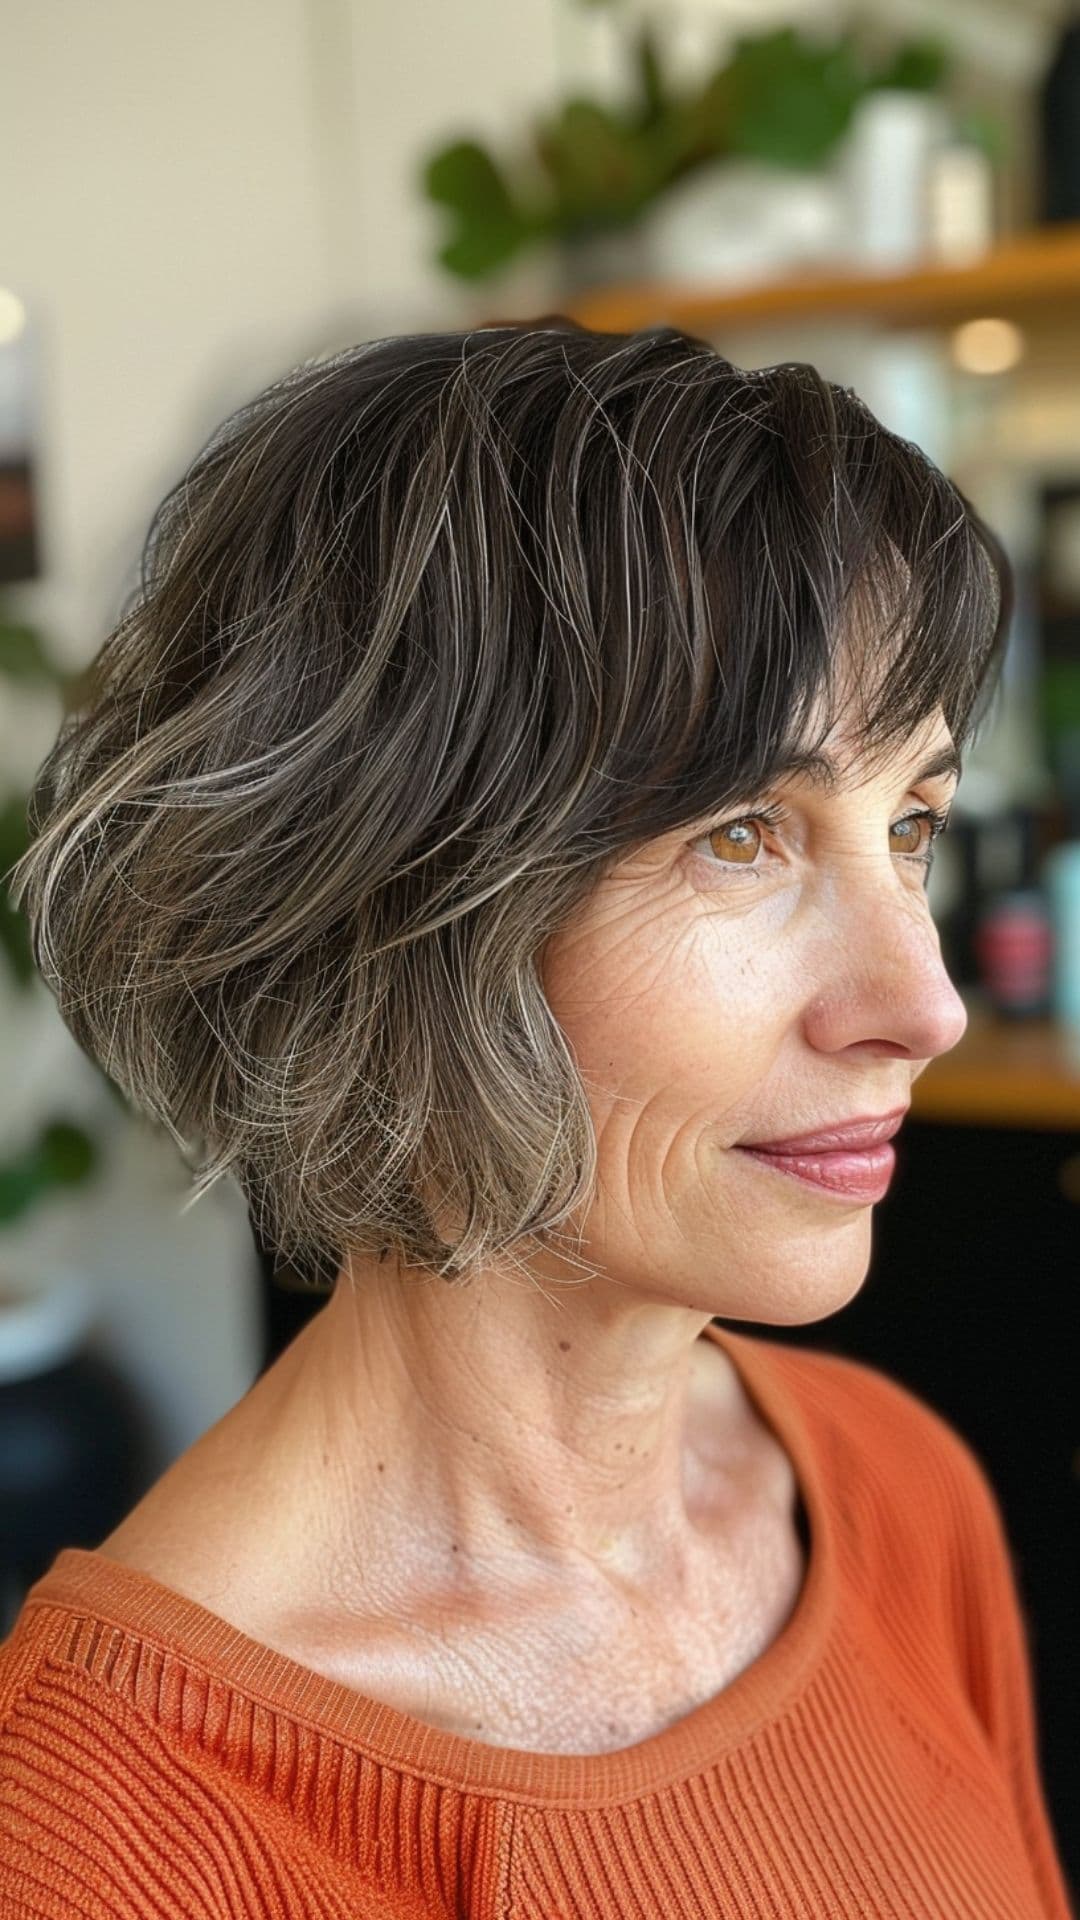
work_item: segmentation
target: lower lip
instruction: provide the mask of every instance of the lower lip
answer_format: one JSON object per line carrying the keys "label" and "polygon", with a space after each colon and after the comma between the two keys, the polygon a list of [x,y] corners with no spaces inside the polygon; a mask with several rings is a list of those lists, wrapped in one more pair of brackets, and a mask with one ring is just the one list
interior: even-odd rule
{"label": "lower lip", "polygon": [[809,1154],[779,1153],[745,1147],[737,1149],[761,1165],[844,1200],[868,1204],[882,1199],[889,1187],[896,1161],[895,1149],[888,1141],[864,1150],[831,1151]]}

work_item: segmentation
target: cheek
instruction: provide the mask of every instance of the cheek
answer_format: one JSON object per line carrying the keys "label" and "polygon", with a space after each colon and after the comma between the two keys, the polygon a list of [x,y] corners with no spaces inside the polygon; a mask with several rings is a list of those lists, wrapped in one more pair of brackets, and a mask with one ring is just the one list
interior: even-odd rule
{"label": "cheek", "polygon": [[676,929],[661,916],[627,930],[622,938],[579,940],[545,973],[549,1001],[583,1074],[597,1118],[627,1102],[626,1117],[646,1106],[678,1128],[699,1112],[704,1123],[745,1105],[748,1097],[766,1076],[799,1011],[793,984],[799,972],[782,940],[763,939],[760,915],[711,912],[698,905],[693,924]]}

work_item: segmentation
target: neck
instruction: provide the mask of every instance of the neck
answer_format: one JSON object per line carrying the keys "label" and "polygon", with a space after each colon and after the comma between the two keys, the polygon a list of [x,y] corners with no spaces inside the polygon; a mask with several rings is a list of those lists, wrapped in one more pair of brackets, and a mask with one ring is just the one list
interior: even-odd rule
{"label": "neck", "polygon": [[374,1263],[358,1278],[343,1270],[329,1301],[282,1357],[267,1441],[282,1472],[302,1471],[305,1525],[315,1513],[328,1536],[329,1561],[347,1578],[355,1604],[391,1607],[442,1568],[451,1587],[560,1582],[649,1590],[714,1549],[737,1488],[735,1472],[746,1437],[746,1402],[737,1375],[719,1345],[700,1338],[710,1316],[662,1301],[642,1301],[600,1278],[553,1295],[531,1285],[475,1281],[466,1287],[382,1270]]}

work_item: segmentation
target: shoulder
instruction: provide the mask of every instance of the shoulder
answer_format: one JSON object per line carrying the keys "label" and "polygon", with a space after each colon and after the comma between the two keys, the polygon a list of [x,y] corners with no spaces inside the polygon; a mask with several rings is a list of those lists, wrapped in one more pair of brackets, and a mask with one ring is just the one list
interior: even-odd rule
{"label": "shoulder", "polygon": [[419,1910],[358,1882],[354,1866],[333,1853],[342,1750],[239,1686],[217,1678],[151,1634],[120,1625],[104,1613],[44,1602],[24,1607],[0,1651],[0,1684],[6,1709],[0,1721],[0,1915],[17,1920],[190,1920],[252,1920],[265,1915],[357,1911],[355,1895],[362,1895],[365,1920],[420,1920]]}
{"label": "shoulder", "polygon": [[799,1413],[817,1477],[850,1646],[869,1658],[874,1648],[876,1669],[909,1700],[918,1693],[921,1713],[940,1713],[949,1701],[966,1719],[972,1711],[985,1729],[994,1719],[986,1677],[1003,1665],[1006,1687],[1025,1689],[1026,1625],[1016,1562],[994,1484],[978,1452],[938,1409],[879,1367],[822,1349],[787,1349],[772,1341],[769,1351]]}
{"label": "shoulder", "polygon": [[0,1732],[6,1727],[19,1699],[33,1683],[43,1664],[48,1661],[63,1628],[63,1622],[52,1610],[23,1606],[6,1636],[0,1643]]}
{"label": "shoulder", "polygon": [[[76,1912],[98,1920],[108,1913],[126,1917],[142,1910],[122,1895],[119,1867],[130,1842],[130,1810],[137,1805],[145,1769],[142,1742],[119,1724],[123,1705],[79,1667],[72,1650],[88,1626],[99,1636],[109,1629],[104,1621],[89,1622],[61,1607],[25,1602],[0,1649],[0,1827],[5,1835],[0,1855],[0,1912],[51,1919]],[[106,1859],[115,1857],[116,1885]]]}
{"label": "shoulder", "polygon": [[261,1848],[259,1821],[251,1817],[243,1780],[228,1779],[203,1735],[211,1699],[204,1676],[142,1633],[94,1609],[35,1598],[33,1587],[0,1651],[0,1831],[0,1912],[50,1920],[77,1914],[93,1920],[201,1920],[233,1908],[231,1871],[221,1839],[233,1835],[248,1854]]}
{"label": "shoulder", "polygon": [[909,1431],[914,1424],[949,1446],[951,1440],[966,1445],[945,1417],[919,1393],[877,1364],[830,1349],[827,1344],[794,1345],[772,1337],[755,1337],[747,1343],[763,1356],[770,1371],[777,1373],[812,1413],[829,1409],[846,1425],[885,1418],[890,1428],[897,1422]]}
{"label": "shoulder", "polygon": [[874,1459],[884,1464],[898,1452],[903,1465],[931,1463],[940,1473],[979,1474],[983,1472],[972,1446],[940,1409],[908,1385],[872,1362],[837,1353],[823,1346],[793,1347],[771,1340],[756,1343],[769,1349],[769,1366],[780,1373],[819,1443],[836,1451],[858,1438]]}

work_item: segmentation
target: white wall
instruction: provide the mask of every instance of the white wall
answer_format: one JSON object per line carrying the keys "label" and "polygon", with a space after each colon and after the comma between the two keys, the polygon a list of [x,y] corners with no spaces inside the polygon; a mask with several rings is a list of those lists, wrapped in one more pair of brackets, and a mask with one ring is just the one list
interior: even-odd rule
{"label": "white wall", "polygon": [[[39,386],[38,478],[46,576],[15,596],[46,629],[60,658],[80,664],[96,650],[133,578],[139,544],[155,502],[221,416],[280,370],[325,347],[408,326],[460,325],[491,312],[545,306],[549,282],[541,261],[474,298],[430,265],[437,222],[414,183],[421,154],[455,132],[512,136],[565,76],[609,81],[618,71],[610,21],[564,0],[268,0],[191,0],[175,9],[123,0],[7,0],[0,82],[0,276],[31,308]],[[258,1347],[249,1231],[238,1196],[220,1192],[181,1220],[184,1174],[171,1147],[114,1118],[93,1074],[57,1022],[45,989],[33,1015],[0,980],[0,1069],[8,1065],[7,1097],[0,1106],[0,1153],[26,1133],[57,1096],[112,1128],[111,1169],[93,1197],[61,1201],[17,1237],[29,1257],[77,1257],[91,1269],[102,1300],[101,1341],[141,1382],[157,1421],[162,1462],[186,1446],[250,1384]],[[992,62],[1038,65],[1055,0],[954,0],[949,20]],[[782,19],[832,17],[835,6],[796,0],[690,0],[668,13],[675,57],[694,62],[727,30]],[[26,782],[55,732],[57,713],[0,689],[0,777]],[[941,16],[927,0],[896,0],[894,18],[926,26]]]}

